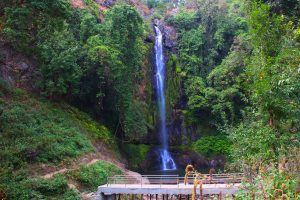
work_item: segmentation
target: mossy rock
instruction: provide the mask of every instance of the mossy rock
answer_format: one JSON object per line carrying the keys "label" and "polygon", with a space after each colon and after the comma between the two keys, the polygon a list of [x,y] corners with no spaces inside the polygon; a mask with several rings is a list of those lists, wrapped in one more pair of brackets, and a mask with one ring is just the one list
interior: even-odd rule
{"label": "mossy rock", "polygon": [[144,167],[145,169],[144,163],[147,155],[150,149],[150,147],[149,145],[141,144],[127,144],[123,145],[122,149],[125,153],[127,157],[129,164],[129,168],[133,170],[140,171],[145,171]]}

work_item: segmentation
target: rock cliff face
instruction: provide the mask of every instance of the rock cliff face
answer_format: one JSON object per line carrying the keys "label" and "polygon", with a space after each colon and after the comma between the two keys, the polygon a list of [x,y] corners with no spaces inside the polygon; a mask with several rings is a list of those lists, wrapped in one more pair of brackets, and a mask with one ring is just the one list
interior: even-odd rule
{"label": "rock cliff face", "polygon": [[155,19],[154,22],[155,25],[159,26],[159,27],[163,34],[163,38],[164,46],[167,50],[166,54],[171,53],[169,52],[176,53],[176,46],[177,34],[175,28],[166,24],[166,23],[157,19]]}
{"label": "rock cliff face", "polygon": [[183,96],[183,91],[180,72],[181,70],[179,62],[176,55],[177,53],[176,45],[177,35],[176,31],[174,27],[167,25],[164,21],[154,20],[154,24],[159,27],[163,34],[164,50],[165,54],[166,70],[166,103],[168,119],[168,124],[167,124],[169,135],[169,145],[180,145],[186,143],[185,139],[192,130],[187,130],[184,126],[184,118],[182,110],[185,108],[186,102]]}
{"label": "rock cliff face", "polygon": [[18,53],[14,50],[6,43],[2,41],[0,41],[0,79],[2,79],[6,81],[11,87],[20,87],[30,91],[33,91],[35,88],[35,84],[39,79],[39,77],[35,70],[36,63],[35,63],[34,59],[28,57],[22,54]]}

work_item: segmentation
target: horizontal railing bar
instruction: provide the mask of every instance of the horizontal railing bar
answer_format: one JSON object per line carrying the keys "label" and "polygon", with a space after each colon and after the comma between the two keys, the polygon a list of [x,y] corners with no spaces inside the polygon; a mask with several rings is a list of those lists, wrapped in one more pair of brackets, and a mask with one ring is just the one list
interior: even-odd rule
{"label": "horizontal railing bar", "polygon": [[[120,177],[122,178],[118,177],[119,178],[113,177],[108,177],[108,179],[122,180],[123,178],[123,180],[126,179],[131,179],[135,180],[140,178],[136,178],[132,177],[133,178],[125,177]],[[165,178],[162,180],[174,179],[178,179],[182,180],[187,179],[193,179],[196,177],[190,177],[186,178],[182,177],[174,178],[176,177],[168,177],[170,178]],[[244,178],[242,177],[216,177],[212,176],[212,179],[221,179],[236,178]],[[150,179],[160,179],[162,178],[156,177],[147,177]],[[200,177],[201,179],[210,178],[210,176],[206,176],[208,177]]]}
{"label": "horizontal railing bar", "polygon": [[[177,179],[181,180],[188,179],[193,179],[196,177],[192,177],[184,178],[185,177],[179,178],[171,178],[173,177],[166,178],[152,177],[148,177],[148,179],[160,179],[164,180],[173,179]],[[201,179],[205,179],[209,178],[214,179],[226,179],[231,178],[229,179],[235,178],[233,179],[240,178],[244,178],[242,177],[220,177],[208,176],[206,177],[198,177]],[[124,177],[120,178],[109,177],[109,179],[121,180],[128,179],[136,180],[137,179],[141,179],[139,178],[128,178]],[[144,178],[146,178],[145,176]]]}
{"label": "horizontal railing bar", "polygon": [[[194,174],[191,174],[186,177],[184,177],[177,175],[142,175],[138,177],[129,177],[126,175],[116,175],[112,177],[108,177],[107,180],[108,181],[107,185],[118,184],[138,184],[143,185],[147,185],[151,184],[156,185],[177,184],[181,184],[185,183],[189,185],[194,183],[195,178],[196,178]],[[237,183],[241,183],[244,177],[244,173],[230,173],[226,174],[198,174],[201,175],[197,177],[197,180],[202,180],[204,184],[224,184]]]}
{"label": "horizontal railing bar", "polygon": [[[164,176],[160,176],[156,175],[157,176],[153,175],[143,175],[138,177],[179,177],[179,175],[170,175],[166,176],[168,175]],[[126,175],[116,175],[113,177],[126,177]]]}
{"label": "horizontal railing bar", "polygon": [[[211,177],[214,179],[219,179],[234,178],[244,178],[242,177]],[[127,178],[123,177],[125,178],[108,178],[110,179],[114,179],[118,180],[123,179],[138,179],[136,178]],[[190,177],[188,178],[164,178],[167,179],[194,179],[194,177]],[[199,178],[205,179],[206,178],[210,178],[210,176],[206,177],[201,177]],[[152,178],[148,177],[151,179],[161,179],[159,178]]]}
{"label": "horizontal railing bar", "polygon": [[[212,174],[211,175],[215,175],[219,176],[224,175],[236,175],[234,174],[245,175],[242,173],[230,173],[226,174]],[[180,176],[178,175],[140,175],[143,176],[157,176],[161,177],[176,176]],[[123,176],[128,176],[126,175],[115,175],[112,177]],[[210,175],[210,174],[199,174],[202,175]],[[187,176],[191,176],[194,174],[190,174]]]}

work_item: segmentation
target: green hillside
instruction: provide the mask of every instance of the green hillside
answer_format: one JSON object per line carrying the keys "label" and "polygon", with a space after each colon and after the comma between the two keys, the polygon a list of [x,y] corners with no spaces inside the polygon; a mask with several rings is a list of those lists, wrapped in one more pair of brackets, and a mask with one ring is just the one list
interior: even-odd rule
{"label": "green hillside", "polygon": [[[44,164],[52,166],[68,162],[85,155],[96,152],[96,150],[93,145],[102,142],[105,144],[110,144],[112,156],[118,156],[118,149],[114,142],[108,129],[103,125],[97,123],[86,114],[71,106],[61,103],[55,103],[45,99],[37,97],[20,89],[13,90],[5,89],[3,84],[1,91],[0,103],[1,107],[0,126],[1,131],[0,152],[0,188],[8,193],[11,198],[22,199],[29,199],[35,197],[54,197],[51,199],[72,199],[79,195],[68,188],[67,179],[61,175],[56,176],[52,179],[48,180],[30,177],[30,167],[33,165]],[[85,173],[95,173],[94,170],[102,170],[102,177],[115,172],[110,170],[117,167],[112,165],[107,169],[107,165],[99,165],[96,169],[92,169]],[[100,181],[96,184],[104,183]]]}

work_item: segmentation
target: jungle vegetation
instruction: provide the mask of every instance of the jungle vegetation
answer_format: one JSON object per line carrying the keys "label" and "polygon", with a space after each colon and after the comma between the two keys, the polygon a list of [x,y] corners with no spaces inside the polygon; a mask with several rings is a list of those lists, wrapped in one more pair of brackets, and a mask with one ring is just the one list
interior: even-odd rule
{"label": "jungle vegetation", "polygon": [[[34,92],[11,87],[4,79],[0,78],[0,189],[4,189],[11,199],[29,199],[33,198],[50,199],[80,199],[79,195],[68,187],[67,180],[78,180],[81,184],[81,191],[93,191],[99,182],[104,183],[106,176],[122,173],[114,166],[100,162],[88,167],[82,167],[65,175],[59,175],[50,180],[38,178],[30,178],[29,170],[31,165],[45,163],[54,165],[95,151],[93,144],[99,140],[112,147],[120,157],[118,144],[128,155],[134,169],[144,159],[150,146],[145,140],[155,124],[155,103],[153,99],[151,81],[151,44],[145,42],[147,36],[153,34],[149,21],[143,17],[133,3],[119,1],[109,9],[99,11],[98,6],[94,1],[85,0],[85,9],[73,8],[68,0],[1,0],[0,5],[0,41],[6,43],[15,51],[34,60],[37,66],[34,72]],[[300,181],[300,2],[296,0],[188,0],[178,5],[176,12],[171,12],[173,4],[167,1],[158,2],[150,0],[145,2],[149,8],[154,9],[153,19],[159,19],[168,25],[174,27],[177,33],[175,49],[169,57],[167,65],[168,70],[175,68],[174,73],[168,72],[167,106],[169,110],[179,101],[185,102],[183,111],[186,126],[191,126],[199,131],[204,122],[215,131],[213,135],[209,133],[191,142],[191,149],[207,156],[224,154],[228,157],[227,170],[245,172],[248,178],[237,199],[251,199],[254,192],[258,199],[273,199],[282,198],[299,199]],[[145,90],[146,99],[140,98],[137,94],[141,85],[145,79],[149,80]],[[4,63],[6,57],[0,50],[0,63]],[[96,181],[89,180],[95,174],[101,174]]]}

